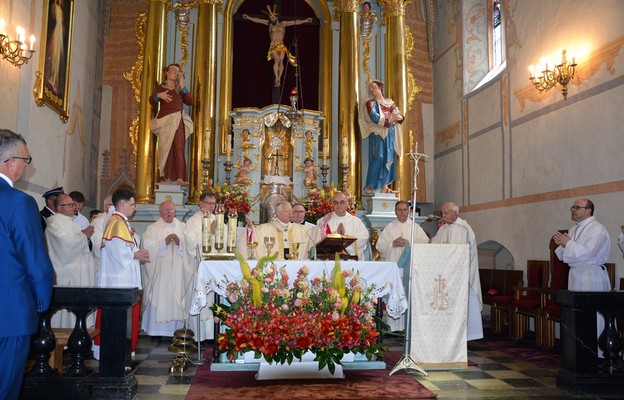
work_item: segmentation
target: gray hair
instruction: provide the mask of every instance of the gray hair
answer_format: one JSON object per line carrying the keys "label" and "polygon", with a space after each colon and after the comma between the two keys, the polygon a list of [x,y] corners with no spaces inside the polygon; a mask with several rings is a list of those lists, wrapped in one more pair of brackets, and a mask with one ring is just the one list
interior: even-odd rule
{"label": "gray hair", "polygon": [[277,202],[274,207],[275,212],[276,212],[280,211],[282,207],[286,204],[290,205],[290,203],[286,200],[281,200]]}
{"label": "gray hair", "polygon": [[7,129],[0,129],[0,162],[10,159],[16,152],[20,143],[26,145],[26,141],[22,136]]}

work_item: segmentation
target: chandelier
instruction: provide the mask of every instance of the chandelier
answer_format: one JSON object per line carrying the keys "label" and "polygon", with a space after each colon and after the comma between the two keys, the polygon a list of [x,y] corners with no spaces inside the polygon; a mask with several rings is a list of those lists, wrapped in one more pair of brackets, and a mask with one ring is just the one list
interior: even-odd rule
{"label": "chandelier", "polygon": [[545,62],[539,76],[535,77],[533,65],[530,68],[530,75],[529,79],[535,88],[540,92],[548,91],[559,83],[564,100],[567,99],[568,87],[568,83],[574,77],[576,64],[574,56],[572,58],[572,62],[568,63],[566,56],[566,50],[563,50],[561,63],[555,65],[553,70],[549,69],[549,63]]}
{"label": "chandelier", "polygon": [[29,61],[34,53],[34,49],[35,35],[30,35],[30,47],[28,48],[25,41],[25,31],[21,26],[17,26],[16,31],[16,38],[12,39],[5,31],[6,25],[5,19],[0,19],[0,53],[3,58],[19,68],[20,67]]}

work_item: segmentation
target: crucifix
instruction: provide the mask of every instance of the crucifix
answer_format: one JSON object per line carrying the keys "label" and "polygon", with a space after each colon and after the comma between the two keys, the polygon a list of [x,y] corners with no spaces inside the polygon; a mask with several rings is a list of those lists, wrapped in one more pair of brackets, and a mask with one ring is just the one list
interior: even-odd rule
{"label": "crucifix", "polygon": [[279,176],[279,158],[284,156],[281,154],[279,154],[279,149],[276,149],[276,152],[273,154],[271,154],[271,157],[275,157],[275,170],[274,174],[275,176]]}

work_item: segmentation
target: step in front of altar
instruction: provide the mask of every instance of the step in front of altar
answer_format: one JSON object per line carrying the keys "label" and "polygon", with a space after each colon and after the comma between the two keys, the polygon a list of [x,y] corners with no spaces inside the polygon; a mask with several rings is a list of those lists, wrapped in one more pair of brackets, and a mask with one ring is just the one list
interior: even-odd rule
{"label": "step in front of altar", "polygon": [[[259,360],[253,360],[256,362],[245,362],[245,358],[241,356],[232,362],[228,361],[226,354],[221,354],[219,358],[219,362],[211,364],[211,371],[257,371],[260,365]],[[343,359],[342,363],[343,363],[342,369],[346,371],[351,370],[381,370],[386,369],[386,364],[384,361],[375,359],[375,357],[369,361],[364,354],[354,354],[353,361],[347,362]],[[253,359],[253,352],[249,352],[244,354]]]}

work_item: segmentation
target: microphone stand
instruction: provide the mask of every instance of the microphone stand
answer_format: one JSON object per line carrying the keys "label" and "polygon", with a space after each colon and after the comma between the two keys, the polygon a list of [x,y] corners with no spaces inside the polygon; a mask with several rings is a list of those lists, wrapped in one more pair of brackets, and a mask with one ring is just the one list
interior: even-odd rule
{"label": "microphone stand", "polygon": [[404,369],[411,369],[421,373],[426,376],[429,374],[413,360],[410,355],[410,351],[412,320],[412,299],[413,259],[414,255],[412,249],[415,234],[416,200],[418,188],[417,179],[419,171],[418,164],[422,157],[429,157],[417,151],[418,143],[416,143],[416,152],[405,154],[410,156],[414,163],[414,177],[412,198],[411,227],[410,250],[410,256],[407,293],[408,309],[408,314],[406,320],[406,330],[404,352],[402,357],[388,375],[392,375],[399,370]]}

